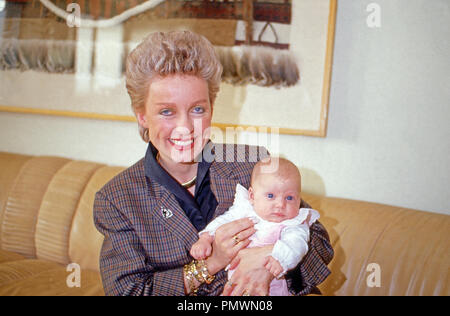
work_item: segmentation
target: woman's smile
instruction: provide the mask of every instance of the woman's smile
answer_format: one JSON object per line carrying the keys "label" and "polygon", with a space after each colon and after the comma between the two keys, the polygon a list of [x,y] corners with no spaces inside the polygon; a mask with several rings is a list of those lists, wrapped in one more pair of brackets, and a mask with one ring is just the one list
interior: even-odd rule
{"label": "woman's smile", "polygon": [[177,150],[181,151],[188,150],[192,150],[194,146],[194,139],[185,140],[175,139],[170,138],[169,141],[173,147]]}

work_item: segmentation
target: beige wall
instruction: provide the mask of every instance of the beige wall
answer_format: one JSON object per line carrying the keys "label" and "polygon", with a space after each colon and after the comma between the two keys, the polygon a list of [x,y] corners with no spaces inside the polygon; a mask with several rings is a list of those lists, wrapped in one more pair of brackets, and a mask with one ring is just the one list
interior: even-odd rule
{"label": "beige wall", "polygon": [[[371,201],[450,214],[450,201],[448,191],[450,168],[448,161],[450,154],[450,108],[449,65],[450,47],[450,3],[446,0],[378,0],[381,10],[381,28],[369,28],[366,23],[368,4],[376,1],[339,0],[338,9],[334,61],[327,138],[281,135],[279,140],[267,145],[272,152],[278,151],[301,167],[305,191],[333,196]],[[0,151],[47,155],[56,155],[102,162],[115,165],[130,165],[142,157],[146,146],[140,141],[135,124],[125,123],[4,113],[0,113]],[[255,142],[252,136],[243,132],[239,142]],[[129,104],[125,102],[124,107],[128,110]],[[36,98],[45,98],[37,93]],[[98,95],[91,100],[98,100]]]}

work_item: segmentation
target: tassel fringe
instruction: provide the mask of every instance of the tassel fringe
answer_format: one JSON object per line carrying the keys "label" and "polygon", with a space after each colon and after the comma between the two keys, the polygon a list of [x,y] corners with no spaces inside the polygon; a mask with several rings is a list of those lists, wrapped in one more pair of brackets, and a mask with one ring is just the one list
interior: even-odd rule
{"label": "tassel fringe", "polygon": [[[215,47],[224,69],[222,79],[225,82],[235,85],[243,85],[252,84],[265,87],[288,87],[297,84],[300,79],[299,68],[291,51],[259,46],[235,46],[233,47]],[[75,61],[76,41],[60,40],[39,40],[35,39],[23,40],[3,38],[0,43],[0,70],[12,69],[45,71],[51,73],[73,73],[75,68]]]}
{"label": "tassel fringe", "polygon": [[300,74],[298,66],[293,55],[290,51],[260,46],[236,46],[232,47],[215,47],[224,68],[222,79],[226,82],[236,85],[241,85],[252,84],[265,87],[273,86],[277,87],[292,86],[298,83],[300,79]]}
{"label": "tassel fringe", "polygon": [[35,39],[23,40],[5,38],[0,40],[0,70],[18,69],[23,71],[30,70],[46,71],[52,73],[74,73],[74,68],[75,52],[76,42],[64,40],[39,40]]}

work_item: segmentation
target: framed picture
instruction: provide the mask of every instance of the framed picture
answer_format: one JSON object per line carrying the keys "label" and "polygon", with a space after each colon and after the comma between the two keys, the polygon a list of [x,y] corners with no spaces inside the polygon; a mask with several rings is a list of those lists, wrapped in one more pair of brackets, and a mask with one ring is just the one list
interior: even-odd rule
{"label": "framed picture", "polygon": [[[231,128],[253,131],[264,131],[274,127],[279,133],[326,137],[337,0],[223,0],[217,1],[189,0],[123,1],[119,0],[79,1],[19,1],[7,0],[0,13],[0,111],[54,115],[110,120],[135,121],[125,87],[124,62],[126,56],[149,32],[188,29],[206,36],[216,47],[224,67],[223,83],[214,107],[213,125],[222,129]],[[90,27],[82,26],[85,21],[92,22]],[[77,17],[82,25],[75,24]]]}

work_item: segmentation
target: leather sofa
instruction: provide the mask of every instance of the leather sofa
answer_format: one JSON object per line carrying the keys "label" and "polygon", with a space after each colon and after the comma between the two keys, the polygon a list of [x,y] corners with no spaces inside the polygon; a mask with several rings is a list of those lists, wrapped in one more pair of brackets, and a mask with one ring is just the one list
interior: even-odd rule
{"label": "leather sofa", "polygon": [[[104,295],[98,266],[102,235],[98,233],[93,224],[92,207],[95,194],[101,187],[125,168],[108,166],[93,162],[80,161],[57,157],[31,156],[6,153],[0,153],[0,295]],[[333,274],[319,287],[324,295],[449,295],[450,239],[450,216],[372,203],[304,194],[303,198],[321,213],[321,221],[329,232],[336,255],[329,266]],[[76,263],[75,267],[69,263]]]}

